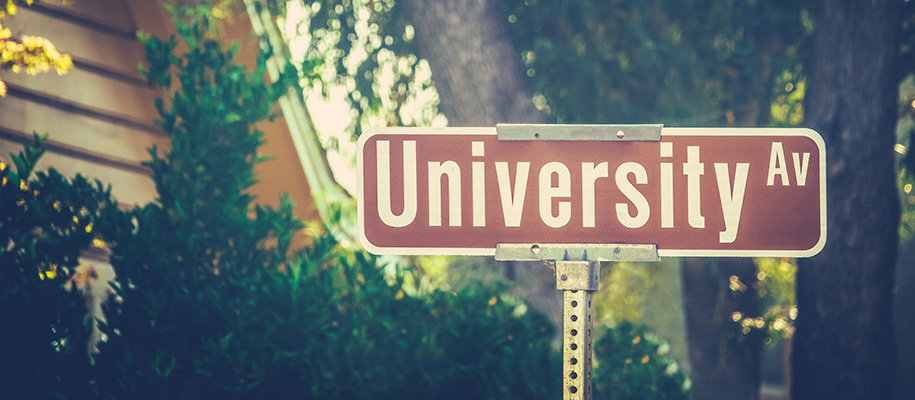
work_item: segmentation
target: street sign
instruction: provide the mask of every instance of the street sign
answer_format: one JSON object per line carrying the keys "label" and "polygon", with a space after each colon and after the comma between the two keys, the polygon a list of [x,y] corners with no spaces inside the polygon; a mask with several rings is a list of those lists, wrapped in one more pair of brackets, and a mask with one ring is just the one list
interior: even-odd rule
{"label": "street sign", "polygon": [[737,256],[812,257],[824,247],[826,235],[825,145],[819,134],[806,128],[655,128],[660,135],[651,135],[652,126],[621,127],[558,125],[510,125],[497,128],[385,128],[366,132],[360,137],[357,150],[358,220],[361,242],[368,251],[378,254],[493,255],[498,244],[600,244],[609,243],[656,244],[659,256]]}

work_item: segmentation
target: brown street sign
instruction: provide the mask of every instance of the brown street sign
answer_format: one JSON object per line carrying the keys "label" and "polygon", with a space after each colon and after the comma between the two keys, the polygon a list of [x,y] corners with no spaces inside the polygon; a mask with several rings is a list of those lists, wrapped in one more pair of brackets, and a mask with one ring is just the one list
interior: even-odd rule
{"label": "brown street sign", "polygon": [[497,128],[385,128],[366,132],[360,137],[357,150],[358,222],[362,246],[375,254],[493,255],[498,244],[525,243],[574,244],[598,244],[611,243],[656,244],[659,256],[741,256],[812,257],[824,247],[826,235],[825,145],[819,134],[806,128],[659,128],[660,139],[628,135],[622,130],[601,131],[601,126],[545,126],[508,126],[497,136]]}

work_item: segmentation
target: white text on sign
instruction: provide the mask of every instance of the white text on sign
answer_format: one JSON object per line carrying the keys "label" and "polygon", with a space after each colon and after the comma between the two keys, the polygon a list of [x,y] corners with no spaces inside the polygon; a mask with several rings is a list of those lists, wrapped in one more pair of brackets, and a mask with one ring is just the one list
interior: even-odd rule
{"label": "white text on sign", "polygon": [[[499,211],[501,225],[505,227],[520,227],[523,216],[525,199],[529,192],[531,162],[485,161],[485,142],[471,141],[471,163],[463,166],[453,160],[428,161],[425,167],[428,180],[427,193],[418,193],[418,152],[422,151],[414,140],[404,140],[398,143],[402,148],[403,166],[391,166],[391,140],[378,140],[376,145],[377,211],[382,222],[389,227],[404,227],[416,222],[418,197],[425,194],[428,199],[428,226],[461,226],[463,213],[469,207],[473,227],[485,227],[493,221],[487,218],[485,180],[487,168],[494,169],[501,207]],[[596,188],[599,180],[609,179],[627,201],[612,204],[617,223],[626,228],[637,229],[646,225],[653,210],[639,186],[649,185],[650,178],[644,165],[636,161],[623,162],[610,174],[608,161],[593,160],[570,166],[561,162],[547,162],[536,172],[536,192],[540,221],[552,228],[566,228],[574,212],[580,212],[582,228],[595,227],[598,210]],[[676,150],[671,142],[660,142],[660,175],[650,179],[658,179],[661,190],[660,228],[674,228],[674,173],[682,173],[688,183],[686,196],[688,223],[691,228],[705,228],[701,190],[703,177],[711,174],[716,183],[725,227],[718,235],[720,243],[733,243],[737,238],[750,169],[764,167],[742,162],[732,163],[709,163],[701,158],[701,146],[687,146]],[[773,142],[770,153],[766,185],[771,186],[778,181],[784,186],[789,185],[789,175],[783,142]],[[810,153],[792,153],[795,183],[803,187],[807,179]],[[574,186],[581,189],[581,204],[571,204],[573,185],[571,168],[580,168],[580,181]],[[390,193],[392,173],[401,173],[403,193]],[[673,157],[675,151],[686,151],[686,162],[678,166],[665,161]],[[472,191],[472,205],[463,207],[461,193],[468,189]],[[402,194],[403,211],[395,214],[392,198]],[[470,170],[470,188],[462,187],[462,174]],[[443,200],[447,207],[447,215],[443,215]]]}

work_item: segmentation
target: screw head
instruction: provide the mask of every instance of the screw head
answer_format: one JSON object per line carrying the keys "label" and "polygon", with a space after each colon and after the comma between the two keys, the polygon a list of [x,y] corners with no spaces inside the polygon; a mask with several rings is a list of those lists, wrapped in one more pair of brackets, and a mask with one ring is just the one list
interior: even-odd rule
{"label": "screw head", "polygon": [[619,254],[621,252],[621,248],[620,247],[616,247],[615,249],[614,247],[614,253]]}
{"label": "screw head", "polygon": [[569,277],[565,274],[562,274],[560,278],[561,278],[562,281],[566,281],[568,278]]}

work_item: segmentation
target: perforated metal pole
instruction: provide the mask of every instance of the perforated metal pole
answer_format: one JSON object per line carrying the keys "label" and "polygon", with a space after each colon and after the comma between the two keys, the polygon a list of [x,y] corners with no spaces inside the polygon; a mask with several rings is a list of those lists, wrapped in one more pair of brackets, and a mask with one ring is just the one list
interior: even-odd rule
{"label": "perforated metal pole", "polygon": [[554,267],[556,275],[556,288],[563,291],[563,400],[592,400],[592,341],[591,337],[593,322],[592,295],[598,288],[601,261],[639,261],[646,262],[659,261],[656,244],[499,244],[496,249],[495,258],[500,261],[527,261],[540,260]]}
{"label": "perforated metal pole", "polygon": [[563,291],[563,400],[592,400],[592,347],[591,332],[593,324],[593,312],[592,301],[593,292],[598,289],[600,263],[595,261],[556,261],[556,269],[557,289]]}

